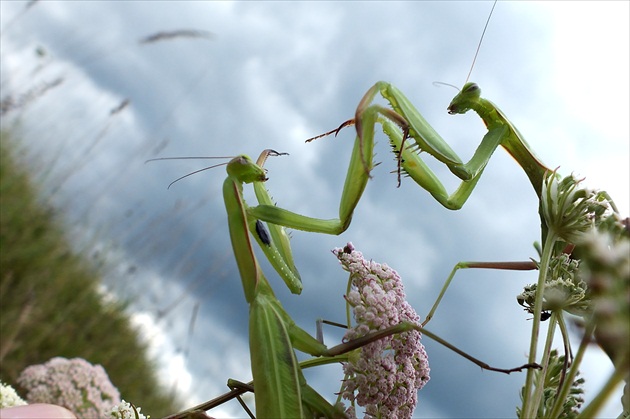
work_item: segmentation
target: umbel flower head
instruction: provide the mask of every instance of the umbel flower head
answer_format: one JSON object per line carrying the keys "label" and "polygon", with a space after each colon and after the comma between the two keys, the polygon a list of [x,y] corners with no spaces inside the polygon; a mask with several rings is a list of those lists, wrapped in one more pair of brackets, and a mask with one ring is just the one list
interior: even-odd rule
{"label": "umbel flower head", "polygon": [[46,363],[27,367],[19,376],[18,383],[27,391],[26,400],[30,403],[49,403],[63,406],[71,411],[80,418],[101,418],[108,417],[113,406],[121,402],[118,390],[111,382],[103,367],[99,365],[93,365],[81,358],[68,359],[57,356]]}
{"label": "umbel flower head", "polygon": [[27,403],[18,395],[13,387],[0,381],[0,409],[10,407],[26,405]]}
{"label": "umbel flower head", "polygon": [[554,172],[545,179],[542,186],[541,207],[543,217],[547,226],[561,238],[568,243],[575,243],[582,235],[596,225],[605,213],[611,209],[608,195],[604,192],[587,189],[580,186],[582,180],[575,178],[572,174],[562,179]]}
{"label": "umbel flower head", "polygon": [[[578,273],[579,261],[572,259],[567,253],[562,253],[551,260],[545,283],[542,311],[559,311],[564,310],[574,315],[583,316],[587,314],[591,308],[591,302],[587,292],[587,286]],[[533,314],[537,288],[537,284],[532,284],[524,287],[524,292],[517,296],[517,300],[519,304],[525,307],[528,312]]]}
{"label": "umbel flower head", "polygon": [[[354,402],[365,408],[365,418],[411,418],[417,402],[417,391],[423,387],[429,379],[429,365],[424,347],[420,342],[421,335],[418,331],[413,330],[381,339],[362,347],[344,366],[346,377],[342,386],[342,396],[353,404],[347,413],[354,414]],[[419,323],[419,316],[407,302],[402,281],[396,272],[386,265],[366,260],[349,242],[346,247],[334,249],[333,253],[337,256],[345,270],[350,272],[350,287],[346,300],[353,310],[356,326],[349,329],[344,338],[347,341],[405,322]]]}
{"label": "umbel flower head", "polygon": [[141,413],[141,407],[136,407],[128,402],[122,399],[121,403],[115,406],[111,409],[109,418],[114,419],[149,419],[151,416],[146,416]]}

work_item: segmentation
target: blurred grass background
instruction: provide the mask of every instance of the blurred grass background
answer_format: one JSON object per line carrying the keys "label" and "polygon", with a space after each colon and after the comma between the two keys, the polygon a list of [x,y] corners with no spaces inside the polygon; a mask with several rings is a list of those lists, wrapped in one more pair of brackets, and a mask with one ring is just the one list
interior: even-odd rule
{"label": "blurred grass background", "polygon": [[157,378],[155,362],[149,358],[146,344],[140,338],[125,310],[126,304],[105,296],[99,289],[100,269],[97,258],[75,253],[53,210],[38,202],[38,190],[15,154],[17,138],[13,138],[11,132],[5,131],[0,136],[0,380],[18,388],[16,380],[20,372],[27,366],[45,362],[55,356],[83,358],[94,364],[102,364],[124,399],[132,402],[154,418],[176,412],[181,406],[172,391],[161,386]]}

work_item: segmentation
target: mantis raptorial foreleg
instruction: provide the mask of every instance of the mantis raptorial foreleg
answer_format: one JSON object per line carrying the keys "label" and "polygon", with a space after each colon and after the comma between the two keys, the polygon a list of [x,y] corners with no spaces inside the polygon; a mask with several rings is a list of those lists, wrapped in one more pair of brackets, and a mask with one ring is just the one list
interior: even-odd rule
{"label": "mantis raptorial foreleg", "polygon": [[[480,97],[480,88],[474,83],[466,83],[460,92],[453,99],[448,107],[449,114],[462,114],[472,110],[481,117],[488,130],[472,157],[466,164],[461,159],[424,118],[402,92],[392,85],[381,81],[368,90],[359,103],[354,118],[343,123],[337,129],[307,140],[307,142],[334,133],[349,125],[355,125],[357,133],[352,160],[359,159],[364,173],[361,182],[374,166],[373,155],[375,124],[380,123],[398,157],[398,181],[400,186],[400,175],[402,170],[445,207],[452,210],[460,209],[465,203],[474,189],[492,155],[498,146],[502,146],[511,154],[526,173],[539,198],[541,194],[543,181],[550,170],[538,159],[520,133],[497,107],[491,102]],[[446,165],[452,173],[462,180],[459,187],[450,195],[440,180],[420,156],[423,151]],[[372,103],[378,93],[391,104],[391,109]],[[543,240],[546,235],[547,228],[543,220],[541,224]]]}
{"label": "mantis raptorial foreleg", "polygon": [[[503,146],[525,170],[538,196],[540,196],[543,178],[548,169],[534,154],[518,131],[492,102],[480,97],[481,89],[474,83],[467,83],[451,102],[448,108],[449,114],[462,114],[472,110],[481,117],[488,130],[471,159],[465,164],[460,158],[424,118],[407,98],[394,86],[385,82],[378,82],[369,89],[359,103],[354,118],[343,123],[337,129],[310,139],[306,142],[334,133],[338,133],[341,128],[355,124],[359,154],[366,157],[362,162],[365,171],[369,172],[373,168],[372,155],[364,150],[373,148],[375,123],[380,123],[384,132],[388,137],[395,151],[400,157],[400,167],[422,187],[433,195],[435,199],[448,209],[460,209],[468,198],[492,155],[499,145]],[[441,182],[427,165],[418,157],[420,152],[426,152],[447,166],[462,182],[455,192],[449,195]],[[391,104],[391,109],[372,103],[378,92]]]}
{"label": "mantis raptorial foreleg", "polygon": [[[268,260],[284,281],[292,293],[300,294],[302,290],[302,284],[300,276],[295,266],[288,236],[281,223],[268,223],[267,227],[257,218],[247,215],[247,227],[265,254]],[[256,196],[263,207],[274,207],[273,201],[262,183],[266,180],[265,171],[262,167],[268,156],[276,156],[287,155],[287,153],[279,153],[273,150],[268,149],[261,152],[256,165],[247,156],[239,156],[228,163],[228,175],[237,178],[241,175],[243,183],[253,183]],[[197,157],[168,157],[147,160],[146,161],[186,159],[199,158]],[[190,173],[175,180],[169,186],[186,177],[199,172],[225,164],[212,166]],[[255,171],[251,173],[246,172],[249,167],[257,167]],[[250,209],[242,199],[241,204],[246,209]],[[222,157],[198,157],[202,158],[224,158]]]}

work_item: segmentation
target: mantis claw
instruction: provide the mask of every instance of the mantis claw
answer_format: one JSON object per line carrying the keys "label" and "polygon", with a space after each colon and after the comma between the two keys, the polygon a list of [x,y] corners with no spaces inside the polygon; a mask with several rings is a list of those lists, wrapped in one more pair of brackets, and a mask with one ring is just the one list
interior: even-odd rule
{"label": "mantis claw", "polygon": [[278,156],[289,155],[289,153],[282,152],[278,152],[272,149],[266,149],[261,152],[261,153],[258,158],[256,164],[261,167],[263,167],[268,157],[271,156],[273,157]]}
{"label": "mantis claw", "polygon": [[337,128],[327,132],[314,137],[308,138],[310,139],[305,140],[306,143],[310,142],[314,140],[328,136],[334,133],[335,137],[337,136],[340,131],[344,128],[355,124],[355,119],[351,119],[344,122]]}

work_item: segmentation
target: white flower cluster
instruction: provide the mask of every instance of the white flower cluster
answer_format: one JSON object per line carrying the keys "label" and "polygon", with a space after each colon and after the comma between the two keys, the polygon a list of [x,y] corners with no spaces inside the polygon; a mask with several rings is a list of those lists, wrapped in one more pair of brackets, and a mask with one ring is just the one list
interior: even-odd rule
{"label": "white flower cluster", "polygon": [[113,407],[110,413],[110,419],[149,419],[151,416],[146,416],[140,412],[141,408],[133,405],[129,403],[122,399],[121,403]]}
{"label": "white flower cluster", "polygon": [[27,403],[18,395],[13,387],[0,381],[0,409],[10,407],[26,405]]}
{"label": "white flower cluster", "polygon": [[[587,285],[578,274],[579,261],[571,258],[570,254],[563,253],[551,259],[546,279],[543,297],[543,304],[542,308],[543,312],[548,311],[559,311],[564,310],[574,315],[583,316],[587,314],[591,308],[591,302],[587,292]],[[524,306],[529,313],[533,314],[537,292],[537,284],[531,284],[524,287],[524,292],[517,296],[517,300],[520,305]]]}

